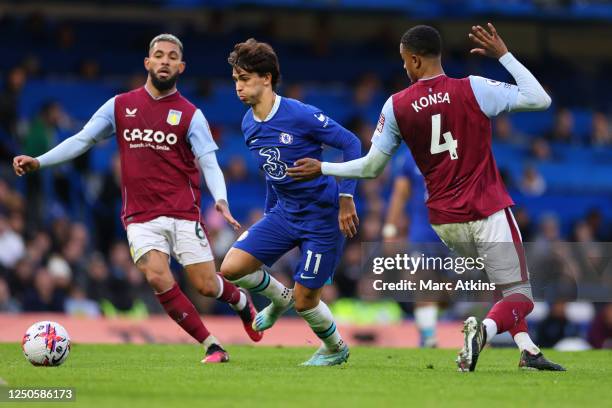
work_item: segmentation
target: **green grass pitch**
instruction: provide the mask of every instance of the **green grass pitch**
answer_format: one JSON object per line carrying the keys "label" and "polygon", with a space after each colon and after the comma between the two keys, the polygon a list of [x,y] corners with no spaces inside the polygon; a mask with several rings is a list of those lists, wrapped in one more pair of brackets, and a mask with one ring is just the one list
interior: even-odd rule
{"label": "green grass pitch", "polygon": [[[0,344],[0,377],[11,387],[75,387],[76,402],[50,404],[54,407],[173,407],[188,408],[200,406],[283,407],[355,406],[372,407],[400,406],[405,407],[439,406],[492,407],[576,406],[591,407],[612,406],[612,351],[596,351],[569,353],[546,351],[547,357],[566,366],[568,372],[560,373],[521,371],[517,369],[518,351],[513,349],[491,349],[483,351],[477,373],[458,373],[453,362],[456,350],[391,349],[362,347],[352,347],[349,363],[338,367],[298,367],[299,363],[307,359],[315,348],[229,346],[231,361],[227,364],[205,366],[200,363],[202,348],[196,345],[74,345],[66,363],[60,367],[33,367],[24,359],[18,343]],[[48,403],[0,403],[0,408],[7,406],[49,406]]]}

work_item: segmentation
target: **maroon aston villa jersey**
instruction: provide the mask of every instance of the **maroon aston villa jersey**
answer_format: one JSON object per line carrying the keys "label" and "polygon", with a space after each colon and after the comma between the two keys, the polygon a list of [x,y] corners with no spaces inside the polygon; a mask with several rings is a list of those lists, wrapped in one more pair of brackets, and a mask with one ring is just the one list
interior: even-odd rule
{"label": "maroon aston villa jersey", "polygon": [[200,219],[199,203],[201,198],[199,173],[194,161],[195,157],[186,136],[196,107],[177,92],[156,100],[142,87],[115,97],[114,112],[117,139],[121,161],[121,183],[123,204],[121,217],[124,225],[149,221],[160,216],[165,216],[196,221]]}
{"label": "maroon aston villa jersey", "polygon": [[[430,79],[418,81],[406,89],[392,96],[393,113],[402,138],[408,146],[426,182],[428,194],[427,204],[431,224],[459,223],[482,219],[513,204],[499,173],[491,149],[491,123],[478,104],[469,78],[456,79],[441,75]],[[380,116],[384,126],[384,116]]]}

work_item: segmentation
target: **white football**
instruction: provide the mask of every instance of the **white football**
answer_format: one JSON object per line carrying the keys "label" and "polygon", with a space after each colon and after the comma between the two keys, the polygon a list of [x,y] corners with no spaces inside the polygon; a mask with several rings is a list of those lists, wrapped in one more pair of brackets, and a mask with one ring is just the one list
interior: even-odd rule
{"label": "white football", "polygon": [[70,350],[70,339],[68,333],[64,327],[56,322],[48,321],[40,321],[29,327],[23,337],[22,344],[22,350],[27,360],[35,366],[57,366],[62,364],[68,357]]}

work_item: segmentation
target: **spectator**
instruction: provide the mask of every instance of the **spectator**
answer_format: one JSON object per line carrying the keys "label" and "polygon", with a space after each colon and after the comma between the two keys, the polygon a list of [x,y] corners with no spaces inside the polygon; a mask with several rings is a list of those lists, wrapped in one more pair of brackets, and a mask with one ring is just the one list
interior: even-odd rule
{"label": "spectator", "polygon": [[52,247],[52,243],[50,235],[48,233],[41,231],[37,231],[34,235],[32,239],[27,243],[27,254],[26,258],[34,265],[40,265],[50,252]]}
{"label": "spectator", "polygon": [[4,214],[0,213],[0,266],[7,268],[13,268],[18,261],[25,255],[25,247],[23,239],[21,236],[11,229],[8,220]]}
{"label": "spectator", "polygon": [[64,298],[56,289],[54,285],[53,279],[47,269],[43,268],[39,268],[35,274],[33,287],[30,288],[26,293],[24,298],[23,307],[23,311],[40,312],[44,311],[57,312],[63,312]]}
{"label": "spectator", "polygon": [[[33,157],[36,157],[46,152],[55,141],[60,121],[63,114],[60,105],[56,102],[47,102],[41,107],[37,116],[32,122],[23,143],[23,153]],[[43,211],[42,204],[43,179],[41,173],[35,173],[25,179],[26,183],[26,191],[27,213],[28,219],[31,226],[42,224],[42,215]]]}
{"label": "spectator", "polygon": [[552,130],[547,135],[547,139],[550,141],[564,143],[571,143],[577,141],[577,137],[574,133],[574,117],[572,112],[566,108],[561,108],[556,114],[554,126]]}
{"label": "spectator", "polygon": [[33,157],[36,157],[46,152],[55,141],[58,128],[64,114],[62,109],[59,103],[54,101],[49,101],[42,105],[37,116],[30,125],[30,128],[25,138],[23,148],[23,153]]}
{"label": "spectator", "polygon": [[361,77],[355,86],[353,98],[355,105],[359,107],[370,107],[374,102],[379,103],[378,96],[379,98],[382,91],[382,87],[378,75],[371,73],[367,73]]}
{"label": "spectator", "polygon": [[94,301],[87,298],[83,289],[78,286],[74,286],[71,290],[64,307],[66,313],[72,316],[99,317],[100,315],[100,310],[98,304]]}
{"label": "spectator", "polygon": [[285,86],[284,95],[288,98],[290,98],[298,100],[304,100],[304,90],[303,86],[297,83],[292,83],[292,84]]}
{"label": "spectator", "polygon": [[362,116],[358,115],[349,120],[347,127],[350,130],[358,137],[362,143],[362,150],[367,151],[371,145],[371,141],[372,135],[375,129],[373,125],[364,120]]}
{"label": "spectator", "polygon": [[500,115],[495,118],[493,134],[494,140],[498,142],[511,144],[515,145],[524,144],[526,143],[526,139],[525,135],[515,131],[511,122],[508,115]]}
{"label": "spectator", "polygon": [[566,302],[559,301],[552,304],[548,315],[545,319],[538,324],[537,329],[537,340],[540,347],[552,348],[560,341],[565,338],[572,337],[578,337],[580,333],[578,327],[567,319],[566,312]]}
{"label": "spectator", "polygon": [[101,253],[94,253],[90,259],[89,266],[87,271],[86,288],[86,297],[98,302],[112,299],[112,292],[110,286],[110,279],[109,270]]}
{"label": "spectator", "polygon": [[590,138],[591,143],[596,146],[612,145],[612,133],[609,121],[605,114],[599,112],[595,112],[592,117],[592,132]]}
{"label": "spectator", "polygon": [[612,236],[609,235],[611,229],[605,224],[604,218],[600,209],[596,208],[593,208],[589,210],[585,219],[591,228],[594,234],[597,241],[603,242],[607,242],[611,240]]}
{"label": "spectator", "polygon": [[72,278],[72,271],[68,262],[58,255],[52,255],[49,260],[46,267],[49,274],[52,278],[54,287],[61,295],[63,297],[67,296],[70,289]]}
{"label": "spectator", "polygon": [[233,182],[238,183],[246,181],[248,177],[247,165],[243,156],[239,155],[233,155],[230,159],[225,171],[226,181],[229,183]]}
{"label": "spectator", "polygon": [[111,243],[117,240],[117,230],[123,232],[123,226],[120,226],[118,221],[121,205],[121,191],[120,187],[121,179],[121,170],[119,157],[116,153],[112,158],[111,167],[111,171],[105,174],[103,178],[101,190],[95,202],[93,209],[93,215],[95,227],[97,232],[93,238],[97,247],[103,254],[108,255],[110,249]]}
{"label": "spectator", "polygon": [[24,206],[23,199],[20,194],[10,188],[9,184],[4,180],[0,179],[0,212],[8,212],[13,213],[22,211]]}
{"label": "spectator", "polygon": [[522,236],[523,242],[528,242],[532,241],[533,237],[533,225],[529,214],[524,207],[514,207],[513,210],[514,216]]}
{"label": "spectator", "polygon": [[0,277],[0,312],[5,313],[17,313],[21,311],[19,305],[13,297],[12,299],[9,287],[5,279]]}
{"label": "spectator", "polygon": [[89,81],[94,81],[99,79],[100,69],[99,63],[93,59],[89,58],[82,61],[79,66],[79,74],[81,79]]}
{"label": "spectator", "polygon": [[609,303],[603,306],[592,323],[588,333],[588,341],[594,348],[601,349],[603,348],[608,349],[612,349],[612,303]]}
{"label": "spectator", "polygon": [[4,88],[0,95],[0,133],[4,132],[15,139],[17,135],[18,110],[21,93],[27,79],[26,71],[22,67],[18,66],[13,68],[8,72],[4,81]]}
{"label": "spectator", "polygon": [[533,140],[530,147],[531,151],[531,155],[537,160],[542,161],[547,161],[551,159],[552,155],[550,146],[547,140],[543,138],[538,137]]}
{"label": "spectator", "polygon": [[519,187],[520,191],[525,195],[530,196],[540,196],[544,194],[546,190],[546,183],[544,179],[535,167],[529,166],[524,171]]}
{"label": "spectator", "polygon": [[89,235],[85,226],[81,223],[74,223],[71,225],[70,238],[66,244],[62,249],[62,256],[69,265],[69,267],[72,271],[73,275],[80,277],[86,274],[86,251],[88,247],[89,239]]}
{"label": "spectator", "polygon": [[35,266],[33,262],[28,258],[24,258],[17,263],[14,269],[14,273],[9,275],[9,290],[18,302],[22,304],[26,293],[33,285]]}

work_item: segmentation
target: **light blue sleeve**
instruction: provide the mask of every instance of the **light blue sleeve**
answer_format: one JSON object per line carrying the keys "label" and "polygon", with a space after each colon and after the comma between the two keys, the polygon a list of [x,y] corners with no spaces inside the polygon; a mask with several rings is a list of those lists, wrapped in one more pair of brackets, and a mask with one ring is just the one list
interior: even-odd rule
{"label": "light blue sleeve", "polygon": [[492,117],[496,116],[502,112],[509,112],[515,107],[519,91],[518,86],[489,79],[478,76],[469,76],[471,86],[481,111],[488,117]]}
{"label": "light blue sleeve", "polygon": [[376,146],[381,151],[389,156],[393,155],[402,142],[402,137],[394,114],[392,97],[389,97],[383,107],[374,133],[372,139],[372,144]]}
{"label": "light blue sleeve", "polygon": [[115,127],[114,108],[115,98],[113,97],[97,110],[81,131],[67,139],[46,153],[36,158],[42,168],[67,162],[79,156],[87,151],[96,143],[109,138],[115,133]]}
{"label": "light blue sleeve", "polygon": [[116,126],[114,113],[115,101],[115,97],[112,97],[96,111],[88,123],[84,126],[83,130],[89,131],[90,127],[94,137],[95,141],[98,142],[111,137],[116,131]]}
{"label": "light blue sleeve", "polygon": [[215,201],[223,200],[227,202],[227,190],[223,173],[218,164],[214,151],[211,151],[197,158],[202,170],[203,175],[208,188]]}
{"label": "light blue sleeve", "polygon": [[201,110],[197,109],[193,117],[188,130],[187,137],[193,153],[197,159],[209,153],[218,150],[218,147],[213,139],[208,123]]}

